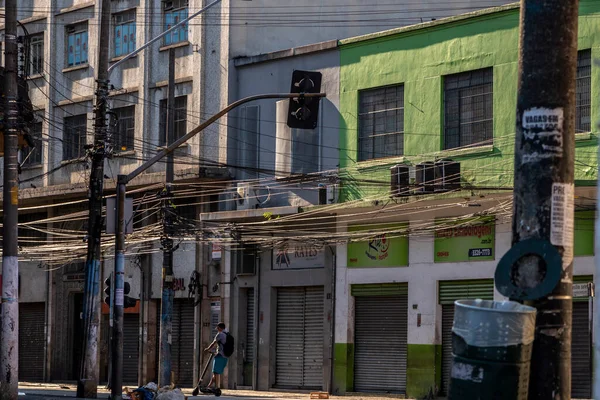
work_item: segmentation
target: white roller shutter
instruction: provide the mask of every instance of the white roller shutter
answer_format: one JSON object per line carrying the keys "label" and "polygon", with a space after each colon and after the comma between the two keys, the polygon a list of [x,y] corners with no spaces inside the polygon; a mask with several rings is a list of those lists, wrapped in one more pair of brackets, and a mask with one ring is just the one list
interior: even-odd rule
{"label": "white roller shutter", "polygon": [[450,377],[450,373],[452,365],[452,332],[454,313],[454,305],[448,304],[442,306],[442,394],[447,395],[449,386]]}
{"label": "white roller shutter", "polygon": [[355,339],[354,370],[354,389],[359,392],[383,392],[406,393],[407,329],[407,294],[390,296],[355,296]]}
{"label": "white roller shutter", "polygon": [[324,308],[323,301],[323,289],[319,287],[314,288],[307,288],[306,291],[304,317],[304,346],[303,369],[303,387],[319,389],[323,387],[323,340],[324,342],[323,327]]}
{"label": "white roller shutter", "polygon": [[277,301],[276,353],[276,379],[275,386],[281,388],[306,389],[321,389],[323,380],[323,306],[323,287],[305,288],[278,288]]}

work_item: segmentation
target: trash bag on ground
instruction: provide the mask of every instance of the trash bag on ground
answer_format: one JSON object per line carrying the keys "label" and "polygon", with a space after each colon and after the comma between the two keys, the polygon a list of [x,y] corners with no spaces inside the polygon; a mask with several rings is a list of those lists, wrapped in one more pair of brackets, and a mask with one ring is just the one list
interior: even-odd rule
{"label": "trash bag on ground", "polygon": [[185,400],[185,397],[181,390],[179,389],[161,388],[158,393],[154,400]]}

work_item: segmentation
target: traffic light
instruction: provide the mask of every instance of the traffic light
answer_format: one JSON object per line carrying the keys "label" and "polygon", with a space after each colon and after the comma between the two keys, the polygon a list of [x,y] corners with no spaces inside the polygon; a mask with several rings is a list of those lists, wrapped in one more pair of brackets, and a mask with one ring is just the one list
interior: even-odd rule
{"label": "traffic light", "polygon": [[135,307],[137,303],[137,299],[126,296],[129,294],[130,290],[130,285],[127,281],[124,284],[124,308],[130,308]]}
{"label": "traffic light", "polygon": [[292,77],[292,83],[290,93],[299,93],[298,97],[290,99],[287,124],[290,128],[303,129],[316,129],[318,122],[318,115],[320,98],[306,98],[303,94],[314,93],[320,93],[321,87],[322,74],[319,72],[294,70]]}
{"label": "traffic light", "polygon": [[104,280],[105,287],[104,290],[105,295],[104,302],[106,304],[110,306],[111,292],[111,277],[109,276],[108,278]]}

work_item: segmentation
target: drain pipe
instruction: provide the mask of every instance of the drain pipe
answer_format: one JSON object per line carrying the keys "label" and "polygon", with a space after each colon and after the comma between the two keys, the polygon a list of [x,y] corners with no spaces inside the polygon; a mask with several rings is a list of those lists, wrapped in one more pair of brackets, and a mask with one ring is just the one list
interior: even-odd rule
{"label": "drain pipe", "polygon": [[335,317],[336,313],[335,309],[336,305],[336,288],[337,256],[336,252],[333,248],[333,246],[329,246],[330,251],[332,252],[331,293],[331,306],[332,320],[330,334],[330,374],[328,388],[327,392],[332,394],[333,389],[334,377],[335,339],[335,328],[336,324]]}
{"label": "drain pipe", "polygon": [[254,349],[253,372],[253,390],[258,390],[258,374],[259,352],[259,346],[260,340],[259,336],[260,332],[259,325],[260,327],[260,286],[261,278],[260,280],[261,272],[261,260],[259,257],[256,265],[255,304],[254,308],[255,312],[254,319],[255,317],[254,336]]}

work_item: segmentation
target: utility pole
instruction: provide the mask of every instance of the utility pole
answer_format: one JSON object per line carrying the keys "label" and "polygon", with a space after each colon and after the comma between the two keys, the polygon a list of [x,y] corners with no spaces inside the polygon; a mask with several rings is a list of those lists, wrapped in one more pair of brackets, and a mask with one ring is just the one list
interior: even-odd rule
{"label": "utility pole", "polygon": [[17,400],[18,394],[18,350],[19,318],[18,285],[18,201],[19,194],[17,153],[18,149],[18,125],[19,121],[18,98],[18,83],[17,8],[17,0],[5,0],[5,68],[4,77],[5,97],[4,110],[6,122],[4,134],[3,225],[2,284],[1,302],[2,306],[1,316],[0,371],[0,400]]}
{"label": "utility pole", "polygon": [[[159,373],[159,387],[171,385],[171,344],[173,301],[174,296],[173,283],[173,254],[175,250],[171,236],[173,232],[173,220],[174,210],[172,206],[172,184],[174,180],[174,159],[173,152],[169,152],[167,156],[166,175],[166,185],[163,194],[163,226],[164,230],[162,239],[163,255],[162,292],[160,334]],[[175,72],[175,56],[174,49],[169,49],[169,67],[167,113],[167,147],[174,142],[174,114]]]}
{"label": "utility pole", "polygon": [[104,170],[106,131],[106,116],[108,92],[108,66],[110,15],[111,0],[101,0],[101,7],[98,54],[97,77],[94,142],[91,152],[92,165],[90,175],[88,230],[88,244],[86,264],[86,277],[84,289],[83,321],[84,329],[81,364],[77,390],[77,397],[92,398],[97,398],[98,374],[99,310],[101,247],[102,213]]}
{"label": "utility pole", "polygon": [[518,287],[529,288],[541,285],[554,267],[561,278],[548,295],[527,302],[537,309],[536,331],[532,357],[529,393],[529,400],[570,399],[571,381],[571,340],[572,304],[574,168],[575,91],[576,75],[578,20],[578,0],[521,0],[519,76],[516,123],[514,200],[512,230],[512,244],[533,239],[556,249],[562,260],[558,265],[547,263],[542,251],[535,255],[525,255],[516,262],[514,276]]}
{"label": "utility pole", "polygon": [[[123,352],[124,291],[125,237],[125,207],[117,207],[115,216],[116,220],[115,226],[117,233],[115,237],[115,261],[113,277],[114,279],[113,288],[114,300],[111,300],[113,307],[113,319],[111,345],[111,361],[112,365],[111,370],[111,400],[122,400]],[[116,200],[118,204],[122,203],[124,206],[126,193],[125,186],[117,184],[117,196]],[[118,183],[123,179],[123,175],[118,175]]]}

